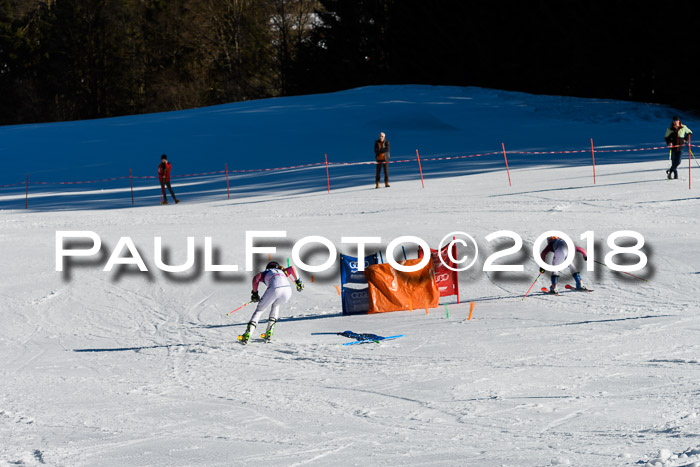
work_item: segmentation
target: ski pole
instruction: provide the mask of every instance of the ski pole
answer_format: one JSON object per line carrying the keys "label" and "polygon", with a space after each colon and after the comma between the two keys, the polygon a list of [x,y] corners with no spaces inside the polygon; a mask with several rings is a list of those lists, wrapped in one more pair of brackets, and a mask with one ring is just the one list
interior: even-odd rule
{"label": "ski pole", "polygon": [[700,163],[698,163],[698,161],[692,152],[692,149],[691,151],[689,147],[689,149],[690,155],[692,156],[698,166],[700,167]]}
{"label": "ski pole", "polygon": [[252,301],[248,301],[250,302],[247,302],[230,312],[225,315],[228,316],[236,311],[237,311],[242,308],[246,306],[251,303],[252,303]]}
{"label": "ski pole", "polygon": [[539,274],[528,290],[526,294],[523,296],[522,301],[527,296],[534,286],[535,284],[539,279],[542,274],[542,272],[539,273]]}
{"label": "ski pole", "polygon": [[[620,272],[624,274],[626,274],[637,279],[647,282],[647,280],[638,276],[634,275],[624,271],[617,271],[615,272]],[[596,260],[593,261],[596,263],[602,265],[609,268],[610,267],[606,264]]]}

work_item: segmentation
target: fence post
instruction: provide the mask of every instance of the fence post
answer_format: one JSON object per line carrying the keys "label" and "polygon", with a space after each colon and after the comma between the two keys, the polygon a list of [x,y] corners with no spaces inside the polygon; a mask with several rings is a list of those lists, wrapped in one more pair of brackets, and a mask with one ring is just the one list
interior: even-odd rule
{"label": "fence post", "polygon": [[26,185],[25,204],[25,209],[28,209],[28,185],[29,175],[27,172],[26,181]]}
{"label": "fence post", "polygon": [[591,148],[592,156],[593,172],[594,184],[596,184],[595,162],[594,149],[593,140],[591,137]]}
{"label": "fence post", "polygon": [[512,186],[509,170],[506,153],[504,145],[504,144],[502,141],[502,145],[505,162],[506,167],[508,175],[509,185],[510,186]]}
{"label": "fence post", "polygon": [[689,191],[691,188],[691,143],[691,137],[689,134],[688,138],[689,158]]}
{"label": "fence post", "polygon": [[226,162],[225,167],[226,177],[227,191],[228,199],[230,199],[230,191],[229,178],[227,164]]}
{"label": "fence post", "polygon": [[130,182],[131,192],[132,206],[134,206],[134,198],[133,183],[133,179],[132,170],[130,167],[130,176],[129,174]]}
{"label": "fence post", "polygon": [[330,188],[329,173],[328,162],[327,158],[327,154],[324,154],[327,174],[328,193],[330,193]]}
{"label": "fence post", "polygon": [[422,186],[424,189],[424,181],[422,172],[422,168],[418,150],[416,148],[417,159],[418,161],[420,174]]}

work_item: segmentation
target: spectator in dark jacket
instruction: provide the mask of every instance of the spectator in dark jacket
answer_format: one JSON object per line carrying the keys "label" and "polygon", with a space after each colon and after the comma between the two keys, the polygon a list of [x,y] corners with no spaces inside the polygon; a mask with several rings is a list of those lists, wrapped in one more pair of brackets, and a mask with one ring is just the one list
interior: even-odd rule
{"label": "spectator in dark jacket", "polygon": [[386,137],[384,132],[380,132],[378,141],[376,139],[374,146],[375,158],[377,162],[376,169],[376,188],[379,188],[382,167],[383,166],[385,187],[390,187],[389,183],[388,168],[388,163],[390,155],[390,144]]}
{"label": "spectator in dark jacket", "polygon": [[171,164],[167,159],[167,155],[163,154],[161,157],[161,162],[158,167],[158,175],[161,186],[161,190],[162,194],[161,204],[168,204],[166,194],[165,187],[167,187],[175,203],[179,203],[179,201],[176,197],[171,186],[170,180]]}
{"label": "spectator in dark jacket", "polygon": [[684,147],[689,138],[692,133],[690,129],[681,123],[680,117],[674,116],[670,127],[666,130],[665,137],[666,144],[669,146],[671,153],[671,167],[666,171],[668,179],[671,179],[672,174],[674,179],[678,179],[677,167],[680,165],[682,148]]}

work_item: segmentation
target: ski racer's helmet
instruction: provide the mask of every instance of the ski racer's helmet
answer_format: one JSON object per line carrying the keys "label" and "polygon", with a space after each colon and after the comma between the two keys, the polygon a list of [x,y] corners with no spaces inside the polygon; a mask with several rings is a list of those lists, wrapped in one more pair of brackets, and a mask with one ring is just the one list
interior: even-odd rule
{"label": "ski racer's helmet", "polygon": [[276,261],[272,261],[267,264],[266,269],[282,269],[282,268],[279,263],[275,262]]}
{"label": "ski racer's helmet", "polygon": [[551,243],[559,238],[560,237],[555,236],[551,236],[547,238],[547,244],[551,244]]}

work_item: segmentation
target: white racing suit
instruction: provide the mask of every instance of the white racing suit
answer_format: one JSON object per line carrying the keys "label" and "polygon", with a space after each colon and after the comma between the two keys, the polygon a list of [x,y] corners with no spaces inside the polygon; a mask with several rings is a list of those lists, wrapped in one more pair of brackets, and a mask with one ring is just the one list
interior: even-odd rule
{"label": "white racing suit", "polygon": [[[554,238],[541,253],[541,261],[545,261],[547,254],[551,252],[553,254],[551,264],[554,266],[561,264],[568,258],[568,248],[566,242],[559,238]],[[581,278],[579,273],[571,262],[568,267],[572,275],[576,282],[576,287],[581,288]],[[555,288],[558,283],[559,271],[552,271],[551,274],[552,284],[552,288]],[[582,248],[576,246],[576,252],[582,254],[584,258],[587,258],[587,252]]]}
{"label": "white racing suit", "polygon": [[289,275],[295,280],[297,279],[296,272],[292,266],[286,269],[267,269],[254,277],[253,282],[253,291],[257,291],[260,282],[264,283],[267,287],[250,320],[250,323],[256,325],[264,311],[270,306],[270,313],[268,319],[276,321],[279,315],[279,310],[280,306],[288,302],[292,295],[292,288],[288,278]]}

